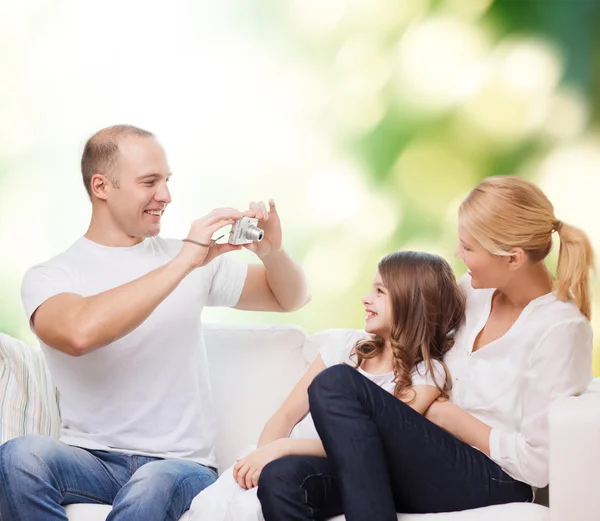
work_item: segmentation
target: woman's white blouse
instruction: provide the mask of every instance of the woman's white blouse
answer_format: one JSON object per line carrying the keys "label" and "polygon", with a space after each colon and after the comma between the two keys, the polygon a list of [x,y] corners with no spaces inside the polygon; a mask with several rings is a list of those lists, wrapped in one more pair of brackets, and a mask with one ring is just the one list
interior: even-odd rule
{"label": "woman's white blouse", "polygon": [[558,398],[584,392],[592,376],[592,331],[590,323],[574,304],[560,301],[551,292],[530,302],[507,333],[476,351],[471,352],[475,339],[486,323],[491,310],[491,300],[495,289],[472,289],[470,277],[466,274],[459,283],[467,297],[465,320],[457,332],[455,344],[444,359],[452,377],[451,401],[491,427],[490,442],[490,457],[506,472],[514,478],[539,488],[547,486],[549,478],[548,464],[549,442],[548,415],[550,405]]}

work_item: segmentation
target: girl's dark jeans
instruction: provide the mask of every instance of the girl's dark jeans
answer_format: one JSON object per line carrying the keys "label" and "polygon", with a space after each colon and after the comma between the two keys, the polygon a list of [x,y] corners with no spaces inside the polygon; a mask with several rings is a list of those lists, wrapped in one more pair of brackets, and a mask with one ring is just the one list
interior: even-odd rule
{"label": "girl's dark jeans", "polygon": [[287,456],[265,465],[260,477],[258,494],[266,521],[307,521],[322,520],[343,513],[348,521],[397,521],[397,512],[412,513],[433,513],[463,510],[504,503],[532,501],[532,490],[530,486],[511,477],[483,453],[463,442],[436,425],[347,365],[335,365],[318,374],[309,388],[310,410],[328,457]]}

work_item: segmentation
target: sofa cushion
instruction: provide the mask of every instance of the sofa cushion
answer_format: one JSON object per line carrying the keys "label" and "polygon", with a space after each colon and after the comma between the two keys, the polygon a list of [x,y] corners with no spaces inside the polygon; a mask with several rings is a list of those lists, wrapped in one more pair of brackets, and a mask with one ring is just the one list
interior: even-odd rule
{"label": "sofa cushion", "polygon": [[[92,504],[71,504],[66,507],[67,516],[69,521],[105,521],[112,508],[112,506]],[[189,513],[187,510],[179,519],[178,521],[189,521]]]}
{"label": "sofa cushion", "polygon": [[57,392],[52,383],[49,371],[46,365],[40,348],[31,346],[0,332],[0,443],[19,436],[29,434],[39,434],[57,437],[60,429],[60,417],[57,399]]}
{"label": "sofa cushion", "polygon": [[[548,521],[550,512],[548,508],[539,505],[527,503],[511,503],[504,505],[499,505],[459,512],[432,514],[398,514],[398,521]],[[104,521],[111,510],[111,506],[82,504],[68,505],[66,509],[69,521]],[[178,521],[189,521],[189,512],[185,512]],[[337,516],[328,521],[345,521],[345,516]]]}
{"label": "sofa cushion", "polygon": [[[398,521],[549,521],[550,517],[550,510],[544,506],[528,503],[508,503],[510,504],[497,505],[481,508],[457,512],[430,514],[398,514]],[[345,521],[345,516],[338,516],[328,521]]]}

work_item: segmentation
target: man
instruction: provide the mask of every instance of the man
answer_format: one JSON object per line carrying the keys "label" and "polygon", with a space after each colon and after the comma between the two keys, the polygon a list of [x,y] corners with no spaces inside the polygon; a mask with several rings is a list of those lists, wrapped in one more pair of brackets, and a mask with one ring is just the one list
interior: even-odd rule
{"label": "man", "polygon": [[[21,293],[31,325],[42,346],[60,397],[62,418],[61,441],[39,436],[23,436],[0,446],[0,518],[4,521],[66,521],[64,504],[81,503],[114,504],[108,521],[176,521],[190,504],[194,496],[216,479],[214,448],[216,434],[200,320],[203,306],[230,306],[245,310],[288,311],[298,309],[310,299],[305,275],[282,248],[281,227],[274,203],[252,203],[246,213],[230,208],[217,209],[193,223],[185,241],[158,237],[162,216],[171,199],[167,183],[171,175],[164,150],[151,133],[134,127],[121,125],[100,130],[86,144],[82,159],[82,177],[92,203],[92,217],[87,233],[62,254],[27,271]],[[263,263],[248,266],[222,254],[242,247],[212,242],[213,233],[245,216],[258,217],[265,236],[261,242],[247,245]]]}

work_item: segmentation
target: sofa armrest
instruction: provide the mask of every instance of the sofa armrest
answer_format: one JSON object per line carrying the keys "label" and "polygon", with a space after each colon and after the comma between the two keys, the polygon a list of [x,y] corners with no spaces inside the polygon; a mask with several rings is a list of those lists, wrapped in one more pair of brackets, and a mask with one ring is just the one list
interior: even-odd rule
{"label": "sofa armrest", "polygon": [[600,379],[595,379],[586,392],[579,396],[566,398],[558,401],[551,408],[549,418],[550,440],[550,521],[590,521],[597,518],[600,512]]}

